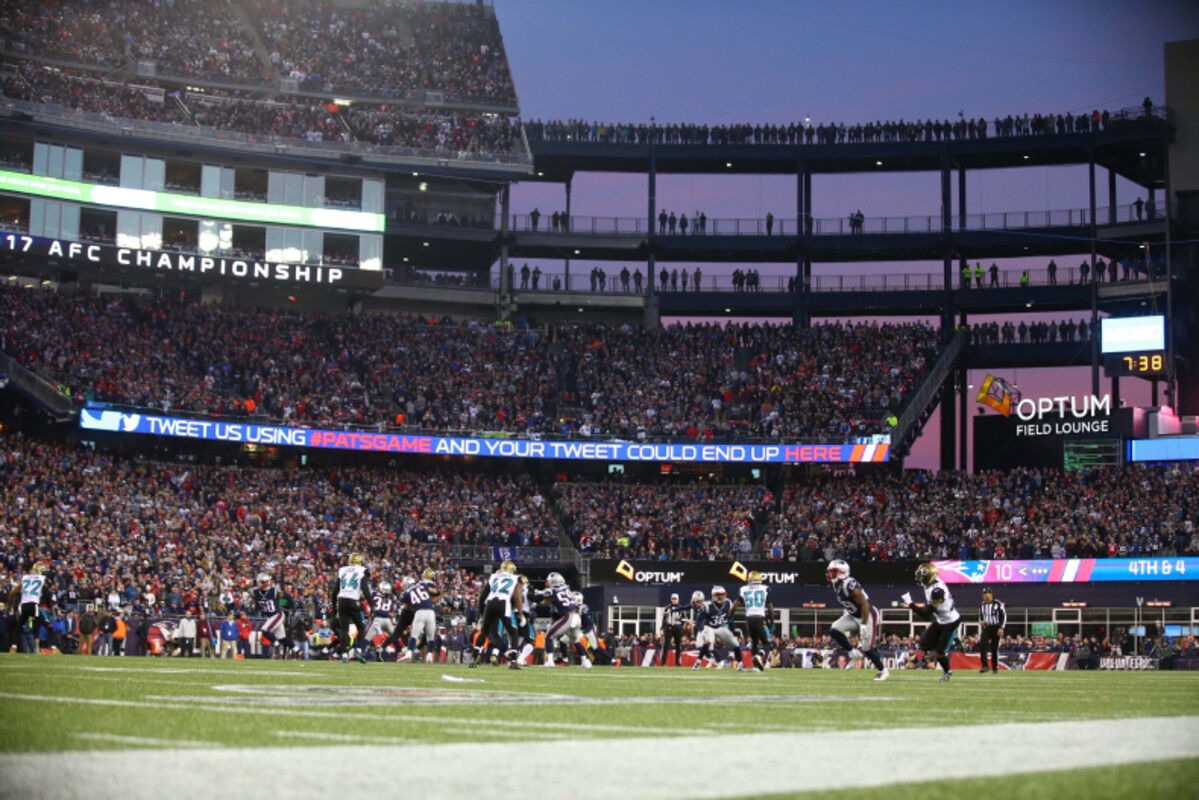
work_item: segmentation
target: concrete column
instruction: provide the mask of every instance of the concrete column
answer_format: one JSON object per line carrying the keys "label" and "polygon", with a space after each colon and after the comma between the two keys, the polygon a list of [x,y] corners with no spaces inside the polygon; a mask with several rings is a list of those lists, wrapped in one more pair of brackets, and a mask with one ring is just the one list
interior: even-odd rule
{"label": "concrete column", "polygon": [[[570,222],[572,213],[571,208],[571,187],[573,176],[567,178],[565,185],[565,211],[568,222],[568,230],[573,230],[573,226]],[[570,259],[569,254],[571,251],[567,249],[567,256],[564,263],[564,287],[570,289]]]}

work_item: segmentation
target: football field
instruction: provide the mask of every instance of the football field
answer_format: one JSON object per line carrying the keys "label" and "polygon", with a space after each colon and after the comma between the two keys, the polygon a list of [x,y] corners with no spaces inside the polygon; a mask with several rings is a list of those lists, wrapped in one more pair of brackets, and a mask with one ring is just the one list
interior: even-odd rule
{"label": "football field", "polygon": [[957,671],[950,683],[940,683],[936,671],[896,672],[885,684],[872,681],[872,671],[772,670],[762,673],[623,668],[471,669],[459,665],[361,664],[2,655],[0,659],[0,797],[162,797],[165,791],[183,796],[308,797],[333,791],[401,792],[410,797],[729,798],[752,797],[893,797],[900,784],[925,798],[982,796],[1191,798],[1199,796],[1199,675],[1191,673],[1010,672],[994,675]]}

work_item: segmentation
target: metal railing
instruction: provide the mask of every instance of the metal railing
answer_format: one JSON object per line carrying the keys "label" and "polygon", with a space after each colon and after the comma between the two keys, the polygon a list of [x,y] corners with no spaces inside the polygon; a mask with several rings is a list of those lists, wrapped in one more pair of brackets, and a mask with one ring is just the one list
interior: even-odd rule
{"label": "metal railing", "polygon": [[[585,265],[569,274],[545,271],[535,280],[531,273],[526,284],[518,270],[514,276],[513,291],[534,293],[583,292],[609,295],[648,294],[644,265],[631,265],[627,283],[618,268],[604,267],[604,282],[593,282],[589,267]],[[941,291],[945,288],[944,273],[938,272],[861,273],[812,276],[809,286],[811,292]],[[654,292],[662,295],[694,292],[773,293],[789,293],[797,291],[794,276],[779,274],[760,275],[756,288],[735,280],[731,274],[712,274],[701,271],[698,282],[695,272],[670,268],[664,284],[659,273],[655,278]],[[1052,272],[1046,268],[1025,270],[1001,269],[993,278],[988,267],[984,267],[982,277],[976,279],[972,263],[969,278],[963,279],[956,261],[950,287],[957,290],[984,290],[1002,288],[1087,285],[1095,278],[1088,265],[1087,279],[1083,280],[1081,266],[1060,266]],[[1113,278],[1107,261],[1100,285],[1146,282],[1163,277],[1161,269],[1152,275],[1143,264],[1117,264],[1117,275]],[[491,287],[498,288],[498,277],[492,274]],[[449,286],[440,288],[486,288]],[[636,275],[642,278],[639,290]],[[1027,271],[1027,283],[1022,279]]]}
{"label": "metal railing", "polygon": [[[794,218],[710,218],[697,222],[689,217],[684,225],[681,218],[663,223],[659,220],[651,227],[645,217],[570,216],[554,219],[552,215],[513,214],[510,219],[510,230],[521,233],[531,232],[555,235],[652,235],[679,239],[719,236],[791,237],[799,234],[799,221]],[[968,214],[964,217],[953,214],[946,229],[941,215],[815,218],[808,220],[807,236],[847,236],[877,234],[912,234],[962,231],[1009,230],[1052,228],[1088,228],[1092,223],[1089,207],[1053,210],[1029,210]],[[1128,203],[1112,207],[1096,208],[1095,222],[1100,226],[1157,221],[1163,217],[1152,205]]]}
{"label": "metal railing", "polygon": [[0,374],[4,375],[10,384],[26,394],[50,414],[59,419],[69,419],[75,412],[74,404],[68,396],[60,391],[50,382],[20,364],[8,354],[0,352]]}
{"label": "metal railing", "polygon": [[969,335],[964,331],[957,331],[948,345],[943,349],[934,363],[902,410],[892,433],[892,444],[898,449],[896,455],[901,456],[906,453],[909,435],[925,416],[925,412],[969,341]]}
{"label": "metal railing", "polygon": [[30,114],[37,121],[80,129],[127,136],[136,135],[178,142],[244,149],[267,153],[283,153],[321,158],[355,155],[371,161],[393,163],[421,163],[433,165],[510,165],[531,169],[532,159],[530,153],[485,153],[465,151],[433,150],[407,147],[377,145],[361,142],[313,142],[303,139],[228,131],[210,127],[137,120],[66,108],[50,103],[36,103],[0,97],[0,110]]}

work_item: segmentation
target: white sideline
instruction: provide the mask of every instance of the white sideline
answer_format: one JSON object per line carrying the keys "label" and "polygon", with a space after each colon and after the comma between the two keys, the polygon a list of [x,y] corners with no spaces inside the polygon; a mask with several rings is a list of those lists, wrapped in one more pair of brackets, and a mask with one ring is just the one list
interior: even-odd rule
{"label": "white sideline", "polygon": [[[944,779],[1061,770],[1199,756],[1199,716],[803,733],[773,733],[665,738],[589,739],[550,742],[474,743],[388,747],[363,746],[149,751],[144,750],[95,753],[13,754],[0,756],[0,797],[75,798],[84,785],[89,798],[122,800],[159,799],[167,786],[175,796],[270,796],[326,798],[331,787],[352,786],[356,793],[390,792],[401,781],[406,793],[416,797],[463,798],[518,796],[529,789],[528,779],[549,764],[559,764],[571,775],[570,796],[579,800],[626,797],[654,800],[733,797],[790,792],[859,788]],[[978,742],[987,741],[989,758],[977,759]],[[730,773],[730,764],[752,764],[755,768]],[[717,746],[720,758],[694,757]],[[686,770],[663,770],[661,764],[688,764]],[[846,761],[846,753],[869,753],[871,757]],[[934,736],[938,747],[926,746]]]}

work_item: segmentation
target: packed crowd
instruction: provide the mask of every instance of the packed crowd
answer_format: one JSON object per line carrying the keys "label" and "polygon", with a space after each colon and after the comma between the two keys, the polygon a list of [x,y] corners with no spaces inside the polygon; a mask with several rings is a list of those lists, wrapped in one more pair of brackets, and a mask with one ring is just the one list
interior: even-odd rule
{"label": "packed crowd", "polygon": [[193,605],[210,613],[255,612],[245,596],[258,573],[266,573],[295,602],[320,615],[328,609],[328,581],[351,552],[363,553],[379,578],[391,581],[432,568],[438,572],[438,584],[456,610],[464,610],[477,596],[478,577],[459,567],[452,555],[454,545],[558,547],[556,521],[530,478],[363,468],[296,470],[226,467],[157,462],[98,453],[86,449],[10,436],[0,440],[0,575],[16,577],[38,560],[51,565],[55,593],[73,591],[77,600],[93,600],[128,614],[182,613]]}
{"label": "packed crowd", "polygon": [[253,34],[244,27],[228,0],[62,0],[47,0],[35,3],[6,0],[0,3],[0,21],[15,51],[96,65],[115,66],[130,60],[155,60],[159,74],[255,83],[262,83],[266,72],[255,53]]}
{"label": "packed crowd", "polygon": [[935,332],[926,325],[828,324],[800,330],[789,325],[673,326],[652,330],[631,326],[567,324],[546,332],[448,324],[379,315],[248,313],[142,299],[0,288],[0,346],[19,360],[72,388],[76,397],[162,409],[222,414],[255,413],[298,423],[357,424],[395,423],[428,429],[495,430],[638,438],[797,437],[843,438],[879,432],[918,382],[935,351]]}
{"label": "packed crowd", "polygon": [[899,477],[866,477],[824,480],[788,488],[763,540],[763,555],[774,560],[823,561],[838,557],[854,561],[952,559],[1135,557],[1155,555],[1199,554],[1199,471],[1192,467],[1161,469],[1129,467],[1117,471],[1105,470],[1062,472],[1027,469],[972,475],[956,473],[914,473]]}
{"label": "packed crowd", "polygon": [[99,113],[115,118],[214,128],[214,135],[231,132],[278,139],[298,139],[310,143],[329,142],[359,142],[386,148],[410,148],[456,158],[466,154],[514,153],[521,148],[518,123],[501,116],[433,111],[414,111],[387,105],[357,104],[346,106],[312,100],[303,102],[285,98],[266,98],[207,92],[176,92],[147,81],[131,84],[115,82],[84,72],[73,72],[25,62],[0,73],[0,89],[5,97],[29,102],[52,103],[68,109]]}
{"label": "packed crowd", "polygon": [[403,97],[426,91],[443,92],[448,99],[515,106],[515,92],[496,18],[490,10],[472,4],[434,3],[397,4],[386,0],[357,8],[339,8],[335,3],[304,0],[260,0],[253,4],[257,25],[275,67],[282,75],[298,80],[303,88],[315,91],[353,93],[385,97]]}
{"label": "packed crowd", "polygon": [[[524,124],[529,141],[561,141],[636,144],[783,145],[888,142],[925,142],[1074,133],[1106,130],[1115,123],[1133,121],[1104,111],[1095,110],[1087,113],[1009,115],[989,121],[985,119],[878,121],[855,124],[796,122],[785,124],[744,124],[712,125],[693,123],[603,123],[581,119],[559,120],[531,120]],[[1149,118],[1153,110],[1152,102],[1146,97],[1144,119]]]}
{"label": "packed crowd", "polygon": [[35,3],[0,1],[0,18],[13,51],[109,68],[140,60],[154,61],[159,75],[267,86],[270,71],[256,49],[260,37],[275,74],[297,80],[303,89],[394,98],[439,91],[449,100],[515,106],[515,92],[496,18],[489,8],[463,3],[398,3],[382,0],[347,10],[335,3],[288,0],[253,0],[239,10],[228,0],[52,0]]}
{"label": "packed crowd", "polygon": [[559,483],[553,491],[563,520],[582,553],[610,558],[669,559],[697,560],[750,557],[759,525],[767,519],[769,510],[774,504],[774,495],[765,486],[714,486],[687,484],[645,485],[617,483]]}

